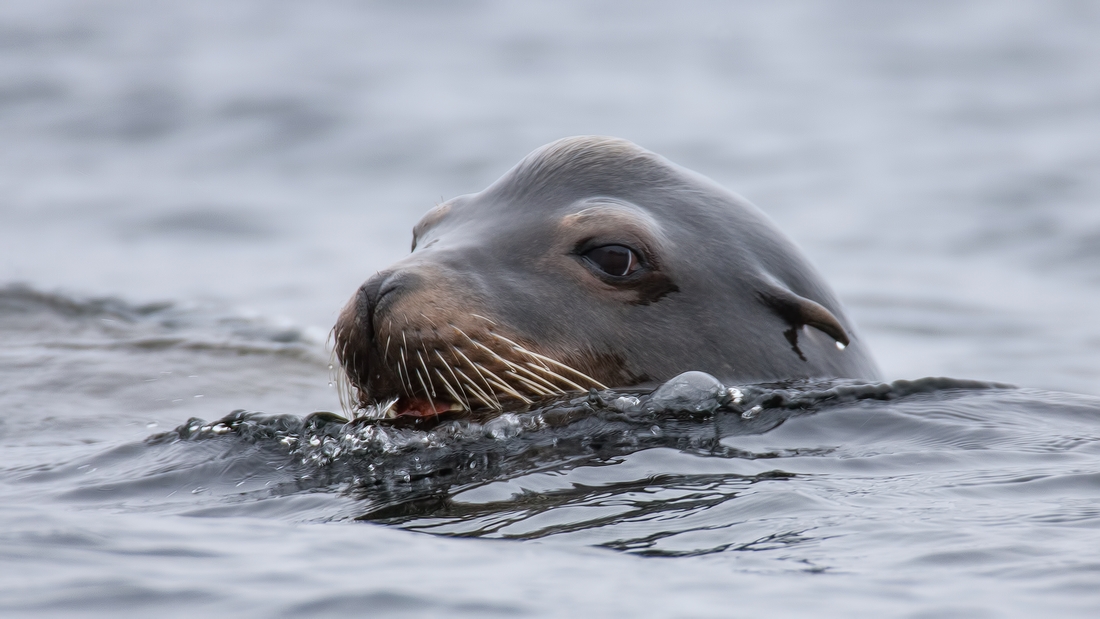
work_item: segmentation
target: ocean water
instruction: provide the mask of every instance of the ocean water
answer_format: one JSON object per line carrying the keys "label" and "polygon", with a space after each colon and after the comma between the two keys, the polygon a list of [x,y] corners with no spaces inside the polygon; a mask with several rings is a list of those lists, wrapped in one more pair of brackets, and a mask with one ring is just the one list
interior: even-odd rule
{"label": "ocean water", "polygon": [[[1100,8],[1089,2],[680,2],[152,2],[14,1],[0,5],[0,471],[0,613],[4,616],[807,616],[975,617],[1094,616],[1100,609],[1100,76]],[[496,419],[425,425],[343,423],[337,396],[326,341],[337,312],[362,281],[407,252],[411,226],[438,201],[484,188],[532,148],[578,133],[622,136],[710,177],[759,205],[801,246],[833,286],[880,362],[886,381],[739,385],[745,401],[695,413],[615,404],[618,393],[585,395]]]}

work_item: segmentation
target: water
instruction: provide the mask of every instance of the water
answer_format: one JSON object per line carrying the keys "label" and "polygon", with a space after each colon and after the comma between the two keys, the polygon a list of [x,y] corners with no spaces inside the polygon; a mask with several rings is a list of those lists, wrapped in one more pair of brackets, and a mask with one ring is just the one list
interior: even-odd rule
{"label": "water", "polygon": [[[1087,2],[825,3],[375,3],[137,3],[57,1],[0,5],[0,307],[0,612],[6,616],[395,615],[805,616],[1092,616],[1099,609],[1100,440],[1100,179],[1100,11]],[[869,341],[890,383],[740,386],[760,410],[631,413],[584,401],[458,426],[389,428],[383,436],[308,413],[339,410],[324,342],[337,312],[359,283],[406,252],[411,225],[438,200],[480,190],[531,149],[562,136],[589,133],[623,136],[709,176],[760,205],[818,264]]]}

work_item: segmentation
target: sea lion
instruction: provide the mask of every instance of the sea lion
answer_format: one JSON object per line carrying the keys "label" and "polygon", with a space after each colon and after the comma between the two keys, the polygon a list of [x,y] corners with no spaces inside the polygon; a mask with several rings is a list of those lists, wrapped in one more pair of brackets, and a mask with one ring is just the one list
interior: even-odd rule
{"label": "sea lion", "polygon": [[877,379],[876,364],[832,293],[796,247],[754,206],[702,176],[622,139],[586,136],[562,139],[536,150],[481,193],[454,198],[431,209],[414,228],[411,254],[367,280],[344,308],[334,329],[336,354],[358,407],[384,403],[394,415],[431,416],[445,411],[499,409],[577,390],[657,384],[688,370],[701,370],[730,383],[745,383],[816,377]]}

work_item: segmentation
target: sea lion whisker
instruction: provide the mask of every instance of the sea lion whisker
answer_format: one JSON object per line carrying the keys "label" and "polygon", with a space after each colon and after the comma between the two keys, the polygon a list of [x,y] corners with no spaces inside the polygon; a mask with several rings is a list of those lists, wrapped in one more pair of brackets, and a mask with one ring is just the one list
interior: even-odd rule
{"label": "sea lion whisker", "polygon": [[495,326],[499,324],[494,321],[488,318],[478,314],[471,313],[470,316],[486,321]]}
{"label": "sea lion whisker", "polygon": [[545,367],[534,363],[528,362],[527,365],[535,370],[540,371],[555,379],[565,383],[577,391],[586,391],[586,389],[580,385],[570,380],[564,376]]}
{"label": "sea lion whisker", "polygon": [[541,396],[557,395],[563,393],[562,390],[555,388],[555,391],[551,391],[536,383],[523,377],[515,370],[510,371],[512,377],[523,384],[530,390]]}
{"label": "sea lion whisker", "polygon": [[[475,346],[483,350],[499,361],[507,365],[512,365],[511,363],[492,350],[471,337],[458,327],[452,324],[451,326],[468,340]],[[472,362],[468,357],[457,348],[453,346],[451,347],[469,363],[470,363],[479,374],[485,381],[485,377],[481,371],[487,372],[493,375],[496,381],[501,382],[499,377],[483,366]],[[510,387],[506,386],[505,391],[527,401],[527,399],[517,393]]]}
{"label": "sea lion whisker", "polygon": [[434,370],[436,374],[442,382],[443,387],[448,391],[452,398],[454,398],[456,404],[463,406],[465,410],[469,411],[470,409],[469,405],[465,403],[463,398],[453,389],[449,382],[438,368]]}
{"label": "sea lion whisker", "polygon": [[450,326],[456,331],[472,343],[476,345],[479,343],[475,340],[459,327],[455,325],[451,324]]}
{"label": "sea lion whisker", "polygon": [[[475,361],[473,364],[476,370],[488,381],[492,381],[493,384],[501,386],[505,392],[522,398],[518,393],[513,393],[513,388],[507,384],[507,382],[502,380],[498,374],[493,370],[480,363]],[[505,364],[508,362],[491,350],[487,350],[495,359]],[[476,345],[480,345],[477,341],[471,340]]]}
{"label": "sea lion whisker", "polygon": [[[490,335],[509,344],[513,350],[529,356],[538,364],[528,361],[527,365],[553,378],[565,383],[579,391],[587,390],[577,383],[566,378],[559,373],[552,370],[546,365],[545,361],[572,371],[589,381],[600,385],[597,381],[557,361],[531,351],[512,340],[491,331],[487,331]],[[454,327],[459,333],[465,336],[476,346],[487,348],[466,334],[460,328]]]}
{"label": "sea lion whisker", "polygon": [[[451,374],[457,384],[461,388],[463,383],[458,378],[451,366],[451,362],[447,361],[437,348],[435,351],[436,355]],[[467,410],[471,409],[468,399],[463,398],[463,400]],[[461,389],[465,394],[465,388]]]}
{"label": "sea lion whisker", "polygon": [[[434,388],[434,382],[430,380],[430,374],[424,359],[419,350],[416,353],[425,374],[428,378],[429,383],[432,387],[430,393],[431,396],[435,396],[437,395]],[[419,370],[417,371],[418,375],[419,375]]]}
{"label": "sea lion whisker", "polygon": [[479,342],[467,336],[470,340],[475,346],[489,354],[497,360],[505,364],[511,363],[490,348]]}
{"label": "sea lion whisker", "polygon": [[409,396],[409,391],[406,387],[405,382],[405,377],[402,368],[403,364],[398,362],[395,367],[398,377],[400,383],[403,391]]}
{"label": "sea lion whisker", "polygon": [[393,397],[383,403],[378,409],[380,418],[393,418],[397,415],[394,410],[395,406],[399,399],[398,397]]}
{"label": "sea lion whisker", "polygon": [[[336,390],[341,409],[344,413],[350,411],[350,389],[346,373],[342,365],[342,360],[339,366],[331,365],[332,369],[333,385]],[[339,361],[340,356],[334,346],[332,357]]]}
{"label": "sea lion whisker", "polygon": [[607,389],[607,387],[595,379],[580,371],[568,365],[551,358],[532,351],[504,337],[490,331],[489,334],[507,342],[515,346],[517,351],[560,368],[569,372],[578,377],[591,383],[599,389]]}
{"label": "sea lion whisker", "polygon": [[497,361],[510,368],[517,368],[516,364],[503,357],[495,351],[476,340],[470,338],[470,342],[483,351],[487,353]]}
{"label": "sea lion whisker", "polygon": [[431,318],[426,315],[422,312],[419,312],[420,316],[424,318],[433,328],[438,328],[436,324],[431,319]]}
{"label": "sea lion whisker", "polygon": [[491,402],[479,395],[478,390],[472,383],[466,383],[465,386],[475,390],[473,394],[475,398],[484,404],[487,408],[498,411],[503,409],[499,404]]}
{"label": "sea lion whisker", "polygon": [[[357,373],[353,371],[347,372],[343,372],[342,383],[347,385],[346,391],[349,403],[355,402],[359,402],[363,399],[361,390],[357,378]],[[354,354],[350,356],[348,363],[348,368],[355,368]]]}
{"label": "sea lion whisker", "polygon": [[488,374],[487,380],[491,380],[500,389],[512,396],[523,401],[528,404],[532,403],[532,401],[521,394],[502,380],[493,372],[481,365],[475,363],[480,370]]}
{"label": "sea lion whisker", "polygon": [[472,392],[475,397],[490,408],[499,410],[501,407],[498,400],[495,404],[488,401],[492,396],[484,391],[479,387],[475,383],[461,368],[455,366],[454,371],[461,375],[466,380],[465,384]]}
{"label": "sea lion whisker", "polygon": [[[407,353],[403,346],[399,348],[401,355],[399,362],[399,375],[403,382],[402,387],[408,397],[412,397],[415,390],[413,386],[411,373],[409,371],[407,361]],[[403,373],[400,371],[403,367]]]}
{"label": "sea lion whisker", "polygon": [[488,389],[488,394],[493,397],[497,404],[497,407],[500,408],[500,404],[499,401],[493,393],[492,387],[481,373],[481,371],[474,362],[469,359],[462,351],[462,350],[452,345],[451,348],[480,376],[485,385]]}
{"label": "sea lion whisker", "polygon": [[503,357],[488,347],[473,339],[469,340],[477,347],[493,356],[496,359],[510,368],[518,372],[522,372],[531,378],[541,383],[550,390],[543,394],[548,395],[554,393],[564,393],[563,390],[521,366]]}
{"label": "sea lion whisker", "polygon": [[520,400],[527,404],[533,403],[530,399],[525,396],[494,375],[487,379],[495,386],[500,397],[509,396]]}
{"label": "sea lion whisker", "polygon": [[[487,332],[492,336],[503,341],[511,346],[513,350],[523,353],[528,353],[529,351],[521,345],[510,339],[491,331]],[[548,370],[550,368],[538,358],[533,359],[538,362],[543,368]]]}
{"label": "sea lion whisker", "polygon": [[429,392],[423,376],[422,377],[419,368],[416,368],[417,377],[421,385],[424,389],[425,396],[426,396],[433,412],[437,410],[431,395]]}
{"label": "sea lion whisker", "polygon": [[[342,356],[341,371],[336,373],[338,392],[338,397],[340,398],[342,409],[346,406],[350,407],[352,401],[360,401],[358,387],[352,387],[356,382],[353,374],[355,366],[355,362],[354,355],[348,355],[346,350],[347,342],[345,341],[341,348],[342,350]],[[345,395],[343,385],[348,384],[346,396]],[[346,397],[348,403],[343,402]]]}
{"label": "sea lion whisker", "polygon": [[[409,379],[409,392],[413,391],[411,381],[411,376],[408,370],[407,361],[406,359],[407,355],[408,345],[406,335],[404,331],[401,332],[403,345],[400,348],[401,357],[400,358],[400,362],[404,367],[406,377]],[[406,394],[411,397],[411,392]]]}
{"label": "sea lion whisker", "polygon": [[[523,380],[527,382],[534,382],[549,393],[546,395],[558,395],[566,393],[562,388],[523,366],[515,363],[509,362],[510,366],[516,374],[517,379]],[[550,372],[548,369],[544,368],[545,371]]]}

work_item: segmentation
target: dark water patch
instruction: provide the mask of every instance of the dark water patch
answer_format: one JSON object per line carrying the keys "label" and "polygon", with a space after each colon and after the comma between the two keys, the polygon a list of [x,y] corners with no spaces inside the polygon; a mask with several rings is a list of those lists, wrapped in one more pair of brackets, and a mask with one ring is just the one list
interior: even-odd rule
{"label": "dark water patch", "polygon": [[37,612],[60,611],[66,613],[104,612],[123,607],[131,610],[146,609],[151,613],[165,605],[194,604],[209,603],[226,597],[209,589],[195,588],[166,588],[142,586],[120,579],[102,578],[72,584],[70,589],[61,595],[47,593],[39,599],[31,601],[24,606],[8,606],[8,610],[12,611],[33,609]]}
{"label": "dark water patch", "polygon": [[183,128],[186,115],[186,107],[181,94],[172,88],[153,84],[134,84],[111,99],[98,101],[80,114],[64,124],[64,135],[84,139],[104,139],[145,142],[161,139]]}
{"label": "dark water patch", "polygon": [[221,241],[236,242],[252,240],[270,240],[279,232],[259,214],[240,207],[217,205],[195,204],[179,206],[159,215],[130,223],[122,232],[124,238],[177,238],[183,241]]}
{"label": "dark water patch", "polygon": [[154,352],[172,349],[243,354],[282,354],[315,358],[319,356],[317,337],[296,326],[281,326],[266,320],[166,302],[132,304],[113,297],[87,298],[38,290],[24,285],[14,284],[0,288],[0,331],[10,343],[23,341],[36,348],[67,350],[124,350]]}
{"label": "dark water patch", "polygon": [[24,285],[12,284],[0,289],[0,316],[52,314],[67,318],[79,319],[84,318],[111,318],[133,322],[173,307],[171,303],[158,303],[142,305],[135,305],[113,298],[103,298],[81,299],[60,294],[43,292]]}
{"label": "dark water patch", "polygon": [[335,128],[341,119],[333,111],[319,108],[316,101],[304,98],[271,97],[264,99],[240,99],[227,102],[219,112],[219,117],[230,124],[247,123],[254,123],[265,128],[262,133],[268,137],[267,150],[270,151],[272,144],[287,145],[321,137]]}
{"label": "dark water patch", "polygon": [[[65,87],[57,82],[44,80],[40,78],[27,78],[19,81],[12,81],[0,86],[0,108],[9,108],[17,106],[36,106],[63,98],[67,93]],[[4,35],[0,33],[0,40]]]}
{"label": "dark water patch", "polygon": [[333,596],[297,605],[279,616],[292,617],[346,617],[350,615],[372,614],[403,615],[411,614],[420,616],[425,615],[454,617],[469,616],[477,617],[494,616],[514,617],[529,614],[521,607],[508,605],[471,602],[443,603],[428,595],[416,596],[393,592],[377,592],[358,595]]}

